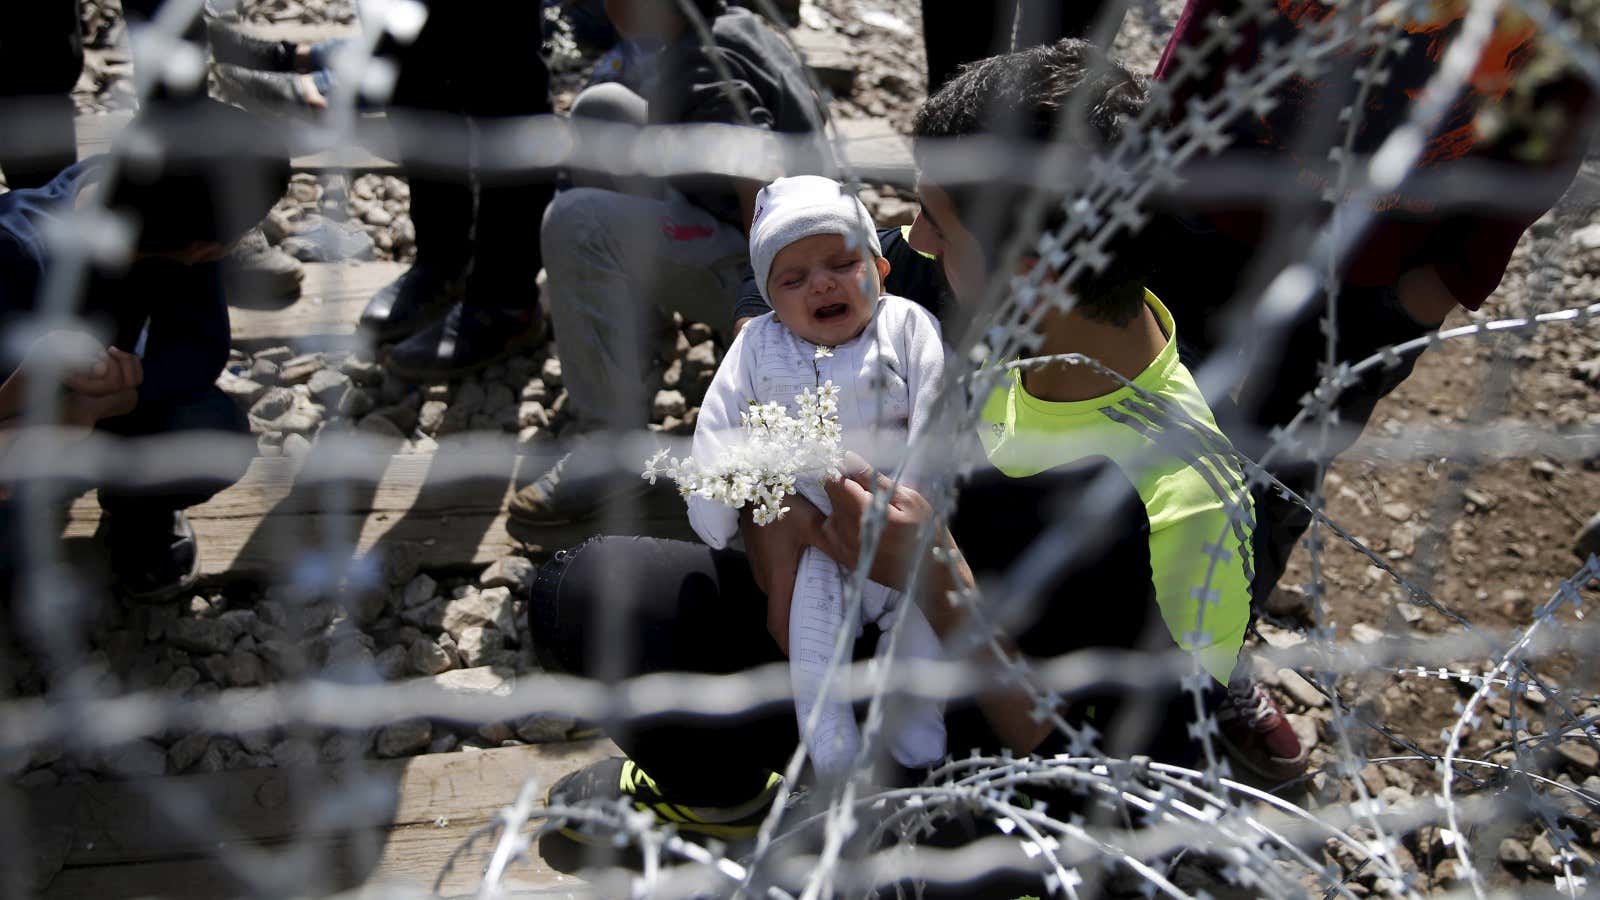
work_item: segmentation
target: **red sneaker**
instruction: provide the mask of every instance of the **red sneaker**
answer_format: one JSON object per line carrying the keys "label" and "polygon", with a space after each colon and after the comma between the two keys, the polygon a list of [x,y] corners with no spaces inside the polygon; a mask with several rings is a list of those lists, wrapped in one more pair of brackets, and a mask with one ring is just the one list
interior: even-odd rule
{"label": "red sneaker", "polygon": [[1310,747],[1303,745],[1291,724],[1262,685],[1249,681],[1238,685],[1230,685],[1215,713],[1219,725],[1221,741],[1231,760],[1258,776],[1280,782],[1291,780],[1304,774],[1308,767]]}

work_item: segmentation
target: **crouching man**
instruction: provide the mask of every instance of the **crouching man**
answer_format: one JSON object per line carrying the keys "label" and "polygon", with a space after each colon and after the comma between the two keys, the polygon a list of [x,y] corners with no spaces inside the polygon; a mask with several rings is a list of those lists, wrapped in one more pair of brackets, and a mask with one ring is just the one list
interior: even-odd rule
{"label": "crouching man", "polygon": [[[71,392],[72,422],[125,438],[180,434],[247,435],[249,430],[240,409],[213,384],[229,358],[230,326],[217,264],[233,243],[263,218],[288,184],[288,152],[250,114],[212,102],[197,102],[135,119],[114,155],[92,157],[65,169],[43,187],[0,194],[0,326],[4,335],[0,377],[26,376],[20,356],[41,329],[44,292],[64,283],[77,286],[72,327],[93,335],[102,356],[89,355],[85,370],[67,373],[62,389]],[[198,576],[198,547],[182,510],[205,501],[243,475],[251,454],[241,441],[237,449],[219,450],[211,444],[195,444],[198,476],[157,485],[115,484],[98,478],[113,571],[122,592],[137,599],[160,600],[190,588]],[[134,226],[132,255],[122,268],[91,267],[83,279],[74,278],[73,212],[102,206]],[[10,414],[20,419],[29,412],[19,400]]]}

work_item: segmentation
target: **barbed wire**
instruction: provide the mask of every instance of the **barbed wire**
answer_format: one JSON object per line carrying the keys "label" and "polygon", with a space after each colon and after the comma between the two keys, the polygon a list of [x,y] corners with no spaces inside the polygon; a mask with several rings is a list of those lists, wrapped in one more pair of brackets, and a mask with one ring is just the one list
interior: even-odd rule
{"label": "barbed wire", "polygon": [[[1343,4],[1287,44],[1264,47],[1255,66],[1173,116],[1177,88],[1204,75],[1203,60],[1236,46],[1240,27],[1278,15],[1275,4],[1250,0],[1234,16],[1213,18],[1199,44],[1178,49],[1175,77],[1155,85],[1142,115],[1105,159],[982,139],[918,148],[922,176],[939,185],[996,180],[1038,188],[996,271],[1030,255],[1046,262],[1020,277],[998,277],[954,344],[956,360],[1004,362],[965,370],[943,387],[933,429],[906,450],[906,463],[950,475],[973,469],[969,434],[991,392],[1011,373],[1052,365],[1082,366],[1114,381],[1175,421],[1184,439],[1236,467],[1243,491],[1272,490],[1309,512],[1306,645],[1259,653],[1304,678],[1330,706],[1319,764],[1304,779],[1328,776],[1351,793],[1300,804],[1235,780],[1218,745],[1207,676],[1187,653],[1095,650],[1046,661],[1022,658],[1007,643],[1008,624],[1037,615],[1050,566],[1024,555],[1000,585],[973,585],[949,596],[968,618],[949,646],[983,648],[984,663],[904,659],[893,637],[882,659],[849,663],[849,635],[838,634],[823,697],[867,704],[857,774],[774,804],[749,846],[700,843],[628,805],[546,805],[534,780],[438,865],[435,894],[455,870],[482,856],[478,897],[506,897],[515,867],[534,861],[541,838],[575,828],[638,854],[639,867],[594,887],[635,897],[730,895],[778,898],[921,894],[923,886],[957,886],[984,872],[1026,869],[1051,896],[1196,896],[1231,888],[1266,896],[1420,896],[1423,875],[1403,857],[1405,841],[1430,827],[1454,859],[1461,896],[1487,897],[1492,886],[1473,836],[1509,813],[1537,824],[1551,851],[1557,893],[1580,896],[1599,874],[1572,822],[1594,824],[1600,793],[1547,775],[1549,749],[1571,741],[1600,752],[1595,688],[1557,684],[1540,664],[1593,651],[1596,637],[1582,617],[1583,592],[1600,580],[1600,558],[1585,559],[1514,632],[1486,627],[1436,592],[1454,573],[1443,555],[1471,468],[1534,453],[1589,460],[1600,437],[1589,430],[1553,435],[1536,419],[1508,428],[1513,362],[1501,338],[1530,343],[1554,327],[1569,335],[1600,320],[1600,302],[1561,308],[1562,241],[1534,242],[1538,300],[1526,314],[1438,329],[1352,362],[1341,358],[1339,271],[1372,221],[1377,198],[1400,187],[1445,204],[1503,202],[1418,167],[1425,137],[1470,79],[1507,3],[1474,0],[1403,122],[1365,159],[1354,152],[1369,92],[1389,78],[1397,26],[1424,4]],[[1230,337],[1194,374],[1207,393],[1245,378],[1249,344],[1281,341],[1291,320],[1324,296],[1322,380],[1254,460],[1158,397],[1086,354],[1039,354],[1042,321],[1076,306],[1067,284],[1105,267],[1113,240],[1145,229],[1155,200],[1201,196],[1259,197],[1277,212],[1304,200],[1280,188],[1285,173],[1261,165],[1193,185],[1233,122],[1270,111],[1276,92],[1351,52],[1366,58],[1331,158],[1331,213],[1310,241],[1261,254],[1282,262],[1264,292],[1237,298]],[[286,665],[304,678],[191,698],[100,683],[78,623],[105,600],[59,552],[51,490],[17,492],[27,551],[19,619],[28,646],[58,678],[41,697],[0,700],[0,749],[20,754],[70,740],[90,750],[177,732],[248,733],[298,725],[360,730],[423,717],[486,725],[539,713],[616,723],[661,713],[737,714],[790,699],[790,682],[782,666],[727,676],[646,675],[609,682],[547,674],[520,677],[496,693],[468,696],[414,683],[384,683],[371,664],[320,677],[305,647]],[[856,162],[847,141],[776,136],[736,127],[616,128],[600,166],[559,117],[485,124],[394,111],[392,147],[408,162],[469,160],[475,202],[483,174],[553,169],[576,161],[620,175],[715,173],[765,180],[789,171],[822,171],[856,190],[875,180],[904,182],[908,173]],[[1337,402],[1362,379],[1423,351],[1471,338],[1491,343],[1487,387],[1457,432],[1403,428],[1344,457],[1392,465],[1449,456],[1453,472],[1435,493],[1410,573],[1331,515],[1323,484],[1335,448],[1349,445]],[[50,428],[57,370],[47,366],[29,386],[28,420],[0,463],[0,482],[28,486],[65,482],[157,486],[200,474],[228,475],[224,460],[241,442],[225,435],[123,441]],[[995,687],[1015,687],[1068,744],[1056,757],[977,756],[946,762],[913,786],[883,789],[871,777],[899,698],[967,699]],[[385,99],[396,75],[377,50],[384,33],[405,43],[418,36],[427,10],[410,0],[365,0],[362,38],[339,55],[327,116],[293,128],[297,141],[354,159],[351,147],[376,143],[359,101]],[[1201,762],[1194,768],[1103,755],[1100,735],[1063,714],[1070,699],[1109,684],[1142,691],[1177,683],[1186,691]],[[1327,543],[1363,558],[1399,588],[1392,600],[1438,614],[1456,630],[1417,641],[1339,642],[1327,588]],[[57,259],[24,337],[77,324],[73,308],[92,265],[128,257],[132,230],[90,207],[50,240]],[[182,37],[203,12],[201,0],[169,0],[133,41],[139,100],[204,79],[204,50]],[[327,432],[285,482],[316,488],[329,513],[344,509],[350,484],[397,483],[387,466],[394,442]],[[1363,678],[1375,675],[1457,682],[1471,691],[1441,735],[1420,735],[1363,707]],[[371,566],[323,565],[277,598],[312,633],[339,616],[329,594],[382,581]],[[434,465],[397,482],[446,485],[507,476],[506,442],[441,444]],[[290,894],[319,855],[270,859],[230,840],[216,856],[253,894]],[[959,560],[933,550],[960,497],[948,476],[924,492],[936,515],[919,533],[906,596]],[[1512,3],[1593,87],[1600,87],[1600,59],[1553,3]],[[145,793],[158,817],[193,836],[230,833],[201,790],[166,783]],[[1429,801],[1395,807],[1361,775],[1370,766],[1405,762],[1433,768],[1439,786]],[[875,491],[844,602],[854,612],[887,525],[891,491]],[[1053,522],[1038,552],[1071,559],[1090,538],[1094,493]],[[347,760],[353,785],[312,805],[305,820],[330,827],[363,820],[358,760]],[[1198,590],[1213,592],[1224,539],[1258,525],[1244,495],[1219,497],[1227,516]],[[922,845],[943,823],[965,817],[993,821],[1001,833],[952,850]],[[1503,693],[1506,740],[1466,756],[1464,742]],[[1283,457],[1315,461],[1313,490],[1299,495],[1272,473]],[[815,710],[783,775],[787,786],[801,785]],[[1106,6],[1092,32],[1106,45],[1131,2]],[[323,558],[350,559],[355,536],[328,536]],[[713,40],[706,20],[685,3],[699,41]],[[1137,5],[1158,33],[1168,27],[1158,6]],[[1368,756],[1372,735],[1405,755]],[[624,442],[614,452],[624,462],[649,455]],[[1204,635],[1210,603],[1201,602],[1193,633]],[[1501,185],[1506,172],[1490,166],[1479,184]],[[1062,227],[1038,233],[1050,212],[1064,214]],[[1061,792],[1074,800],[1060,809],[1038,799]],[[1518,712],[1538,697],[1540,725]],[[1554,796],[1587,806],[1578,818]]]}

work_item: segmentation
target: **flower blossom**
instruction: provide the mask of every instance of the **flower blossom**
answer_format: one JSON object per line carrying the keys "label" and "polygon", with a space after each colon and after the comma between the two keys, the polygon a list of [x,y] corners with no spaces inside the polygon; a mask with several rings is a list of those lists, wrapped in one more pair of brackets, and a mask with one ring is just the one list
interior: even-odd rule
{"label": "flower blossom", "polygon": [[654,484],[657,476],[671,477],[684,497],[696,496],[737,509],[752,506],[754,522],[763,525],[780,520],[789,510],[781,501],[794,492],[797,478],[804,476],[832,477],[838,474],[843,457],[842,432],[838,417],[838,388],[829,380],[815,391],[805,390],[795,399],[796,415],[790,416],[781,403],[753,403],[741,415],[742,440],[719,458],[710,462],[672,458],[665,448],[647,459],[642,476]]}

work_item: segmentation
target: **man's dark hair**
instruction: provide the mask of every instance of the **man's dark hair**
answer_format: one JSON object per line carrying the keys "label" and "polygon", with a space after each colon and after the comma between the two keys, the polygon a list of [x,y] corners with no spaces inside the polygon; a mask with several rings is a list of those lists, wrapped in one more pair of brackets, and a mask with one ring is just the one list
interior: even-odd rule
{"label": "man's dark hair", "polygon": [[133,216],[138,228],[137,249],[146,252],[177,252],[195,242],[232,243],[262,220],[286,189],[291,171],[287,146],[278,133],[251,113],[208,100],[181,102],[163,102],[135,118],[121,138],[115,151],[118,165],[109,191],[108,206]]}
{"label": "man's dark hair", "polygon": [[[1125,128],[1139,115],[1147,98],[1144,83],[1120,62],[1082,39],[1067,40],[984,59],[966,66],[920,107],[912,130],[917,139],[952,138],[981,135],[1014,139],[1014,146],[1037,146],[1013,159],[1044,160],[1048,144],[1098,157],[1122,140]],[[948,192],[965,227],[978,239],[990,260],[1023,225],[1022,212],[1040,192],[1030,184],[1038,174],[1024,166],[1011,166],[1019,184],[985,176],[981,181],[958,182],[935,173],[930,180]],[[1084,314],[1119,325],[1132,320],[1142,308],[1147,267],[1137,238],[1123,234],[1105,248],[1112,262],[1100,272],[1083,275],[1070,285]],[[1046,191],[1047,210],[1039,226],[1046,231],[1059,228],[1065,220],[1061,202],[1069,190],[1075,192],[1087,179],[1068,178],[1060,191]],[[1082,116],[1070,117],[1068,112],[1081,109]]]}

